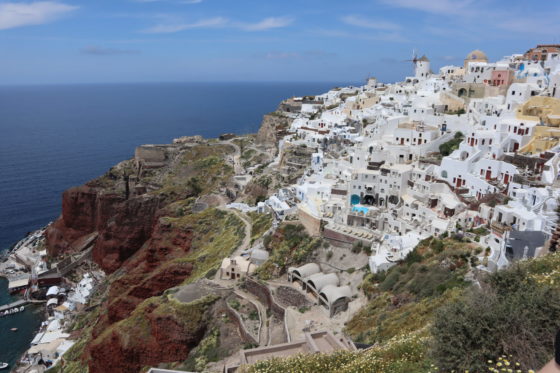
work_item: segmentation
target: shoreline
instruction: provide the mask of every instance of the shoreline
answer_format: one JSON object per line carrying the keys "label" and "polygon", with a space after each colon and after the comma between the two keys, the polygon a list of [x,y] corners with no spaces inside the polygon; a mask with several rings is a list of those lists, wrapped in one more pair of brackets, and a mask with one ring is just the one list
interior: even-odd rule
{"label": "shoreline", "polygon": [[[69,279],[67,275],[61,276],[55,275],[58,271],[57,265],[62,262],[47,264],[46,259],[46,250],[44,246],[45,232],[49,224],[41,229],[31,232],[4,253],[0,267],[0,277],[8,282],[7,297],[17,299],[8,305],[18,304],[18,312],[8,313],[6,317],[18,314],[33,307],[33,319],[41,322],[39,327],[33,331],[33,336],[25,350],[16,353],[17,359],[11,367],[11,372],[25,372],[32,367],[45,368],[56,365],[61,356],[75,343],[69,339],[71,333],[64,333],[74,316],[84,308],[89,296],[93,292],[95,285],[104,274],[100,275],[94,271],[81,273],[79,281],[76,283]],[[54,283],[48,283],[54,279]]]}

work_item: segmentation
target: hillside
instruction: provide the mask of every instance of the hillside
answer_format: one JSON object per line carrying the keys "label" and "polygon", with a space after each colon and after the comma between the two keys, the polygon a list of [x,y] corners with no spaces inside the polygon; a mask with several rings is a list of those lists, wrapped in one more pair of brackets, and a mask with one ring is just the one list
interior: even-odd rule
{"label": "hillside", "polygon": [[429,239],[422,241],[406,260],[385,273],[366,276],[361,288],[371,298],[366,307],[359,311],[347,325],[346,331],[355,341],[373,345],[369,349],[353,352],[342,352],[330,355],[307,355],[261,362],[244,368],[245,373],[276,372],[378,372],[403,373],[407,372],[464,371],[476,372],[487,371],[526,371],[542,366],[552,356],[554,335],[560,326],[560,290],[557,285],[560,278],[560,254],[555,254],[517,263],[510,268],[493,274],[477,273],[472,264],[473,244],[449,239]]}

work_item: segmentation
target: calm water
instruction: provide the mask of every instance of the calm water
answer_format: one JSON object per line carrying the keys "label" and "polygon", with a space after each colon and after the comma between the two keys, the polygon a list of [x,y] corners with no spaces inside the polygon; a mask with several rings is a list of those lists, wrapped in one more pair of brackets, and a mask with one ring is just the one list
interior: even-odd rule
{"label": "calm water", "polygon": [[[198,134],[208,137],[215,137],[222,133],[233,132],[240,134],[256,132],[263,114],[274,110],[280,101],[286,97],[323,93],[339,83],[186,83],[182,84],[144,84],[0,87],[0,251],[8,248],[30,231],[40,228],[60,215],[60,194],[69,187],[81,184],[102,174],[119,161],[131,158],[137,145],[148,143],[168,143],[175,137]],[[39,323],[30,310],[24,314],[0,319],[0,361],[12,361],[27,348]],[[0,304],[9,303],[5,282],[0,282]],[[9,332],[10,327],[20,327],[19,333]]]}

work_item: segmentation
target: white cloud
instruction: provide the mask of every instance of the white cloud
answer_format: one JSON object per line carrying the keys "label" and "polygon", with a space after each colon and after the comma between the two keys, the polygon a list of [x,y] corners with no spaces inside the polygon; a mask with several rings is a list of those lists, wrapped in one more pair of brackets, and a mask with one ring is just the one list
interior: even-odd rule
{"label": "white cloud", "polygon": [[240,23],[236,25],[243,30],[250,31],[261,31],[276,28],[280,28],[288,26],[293,23],[294,19],[287,17],[268,17],[259,22],[255,23]]}
{"label": "white cloud", "polygon": [[474,7],[472,7],[474,0],[431,0],[427,1],[423,0],[382,0],[380,1],[391,6],[412,9],[436,14],[457,15],[468,15],[474,13]]}
{"label": "white cloud", "polygon": [[15,2],[0,3],[0,30],[8,29],[31,25],[38,25],[51,22],[77,9],[79,7],[57,2],[45,1],[25,3],[13,3]]}
{"label": "white cloud", "polygon": [[[316,50],[308,50],[300,52],[282,52],[274,51],[265,53],[262,57],[266,59],[273,60],[296,59],[318,59],[330,57],[335,57],[336,53],[326,51],[318,49]],[[261,55],[257,55],[257,57],[261,57]]]}
{"label": "white cloud", "polygon": [[222,27],[226,26],[229,22],[229,20],[223,17],[215,17],[213,18],[203,19],[193,23],[182,23],[160,24],[152,27],[143,31],[146,33],[173,33],[181,31],[190,29],[203,28],[215,28]]}
{"label": "white cloud", "polygon": [[318,29],[313,31],[316,34],[323,36],[341,38],[346,38],[359,40],[378,41],[396,42],[401,43],[409,42],[409,40],[397,32],[364,33],[360,33],[350,32],[345,30],[329,29]]}
{"label": "white cloud", "polygon": [[203,2],[203,0],[132,0],[133,2],[144,3],[164,2],[170,2],[182,4],[198,4]]}
{"label": "white cloud", "polygon": [[396,30],[401,29],[399,25],[391,22],[379,20],[372,20],[357,16],[350,15],[348,16],[342,17],[342,21],[347,24],[354,26],[365,28],[380,30]]}
{"label": "white cloud", "polygon": [[255,23],[234,22],[224,17],[216,17],[204,19],[191,23],[186,23],[178,21],[175,17],[160,16],[158,17],[165,20],[161,23],[142,31],[145,33],[174,33],[190,29],[205,28],[214,28],[227,27],[240,29],[246,31],[264,31],[269,29],[285,27],[289,25],[293,22],[293,19],[285,17],[268,17],[259,22]]}
{"label": "white cloud", "polygon": [[84,48],[81,51],[82,54],[102,56],[119,55],[125,55],[138,54],[141,52],[137,50],[122,49],[110,48],[91,45]]}

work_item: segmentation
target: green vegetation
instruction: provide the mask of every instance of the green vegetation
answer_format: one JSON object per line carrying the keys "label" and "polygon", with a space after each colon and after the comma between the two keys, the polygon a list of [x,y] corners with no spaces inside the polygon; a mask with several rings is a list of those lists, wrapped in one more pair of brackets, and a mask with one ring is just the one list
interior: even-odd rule
{"label": "green vegetation", "polygon": [[433,237],[423,241],[411,252],[407,256],[402,263],[376,275],[369,274],[361,286],[369,297],[373,297],[378,292],[391,292],[395,294],[409,294],[418,299],[442,295],[446,290],[458,287],[464,287],[468,284],[462,279],[470,268],[469,261],[476,247],[448,239],[440,240]]}
{"label": "green vegetation", "polygon": [[445,114],[452,115],[457,115],[459,116],[466,113],[465,109],[463,108],[461,108],[457,110],[449,110],[445,112]]}
{"label": "green vegetation", "polygon": [[184,257],[177,258],[167,263],[163,263],[156,269],[159,271],[165,271],[169,265],[177,263],[185,264],[190,263],[194,268],[192,273],[184,283],[191,283],[204,276],[211,270],[219,267],[221,260],[241,244],[244,236],[244,223],[235,214],[214,208],[210,208],[196,214],[190,214],[185,216],[175,217],[166,217],[162,218],[164,222],[169,224],[173,230],[183,230],[192,229],[194,234],[191,248]]}
{"label": "green vegetation", "polygon": [[198,371],[203,372],[209,362],[215,362],[219,360],[222,354],[219,348],[220,344],[220,334],[218,328],[213,328],[189,355],[188,359],[182,364],[178,368],[190,371]]}
{"label": "green vegetation", "polygon": [[346,351],[327,354],[299,355],[283,359],[277,358],[258,362],[251,366],[241,368],[241,373],[294,373],[298,372],[345,373],[403,373],[426,372],[430,369],[426,366],[425,353],[426,338],[418,334],[396,338],[382,346],[376,346],[366,351],[350,352]]}
{"label": "green vegetation", "polygon": [[174,162],[171,168],[165,171],[161,178],[161,188],[154,192],[155,193],[166,195],[176,199],[182,199],[191,196],[197,196],[214,192],[219,187],[225,183],[234,174],[233,169],[229,163],[224,159],[224,155],[233,152],[233,147],[229,145],[216,145],[212,146],[204,145],[200,145],[190,148],[182,153],[177,162]]}
{"label": "green vegetation", "polygon": [[259,315],[257,311],[251,311],[248,316],[249,319],[255,321],[255,320],[259,320]]}
{"label": "green vegetation", "polygon": [[230,307],[237,311],[240,309],[240,303],[237,299],[233,299],[228,302],[228,303]]}
{"label": "green vegetation", "polygon": [[[327,355],[313,354],[261,362],[242,368],[244,373],[275,372],[438,372],[472,372],[497,371],[527,372],[544,365],[553,356],[555,332],[560,328],[560,255],[556,253],[516,264],[512,268],[477,277],[481,286],[467,286],[464,278],[469,268],[473,252],[482,253],[481,249],[470,243],[462,243],[449,238],[443,240],[428,237],[405,260],[385,273],[366,276],[362,288],[371,299],[347,324],[345,332],[356,342],[375,344],[371,349],[357,352],[344,352]],[[445,289],[437,288],[440,283]]]}
{"label": "green vegetation", "polygon": [[511,356],[525,369],[542,366],[552,355],[555,333],[560,327],[560,288],[554,285],[553,277],[557,276],[560,262],[558,255],[554,254],[548,257],[521,263],[509,269],[498,272],[486,278],[481,287],[473,287],[460,298],[442,307],[436,314],[432,328],[433,344],[432,356],[439,367],[445,370],[458,369],[484,370],[486,361],[502,355]]}
{"label": "green vegetation", "polygon": [[473,233],[479,236],[484,236],[489,234],[490,233],[489,230],[484,227],[477,227],[479,228],[471,229],[467,232]]}
{"label": "green vegetation", "polygon": [[452,140],[450,140],[440,145],[439,148],[440,154],[443,156],[447,156],[451,154],[454,150],[458,149],[460,144],[462,141],[464,137],[462,133],[461,132],[457,132]]}
{"label": "green vegetation", "polygon": [[284,224],[271,236],[264,238],[265,246],[271,252],[270,257],[266,262],[257,269],[256,274],[261,280],[266,280],[284,273],[289,266],[304,264],[310,260],[315,250],[321,247],[322,241],[320,238],[314,238],[309,236],[302,225]]}
{"label": "green vegetation", "polygon": [[265,232],[272,226],[273,218],[272,213],[263,214],[255,212],[249,212],[248,215],[251,219],[252,225],[251,240],[251,244],[261,237],[262,237]]}

